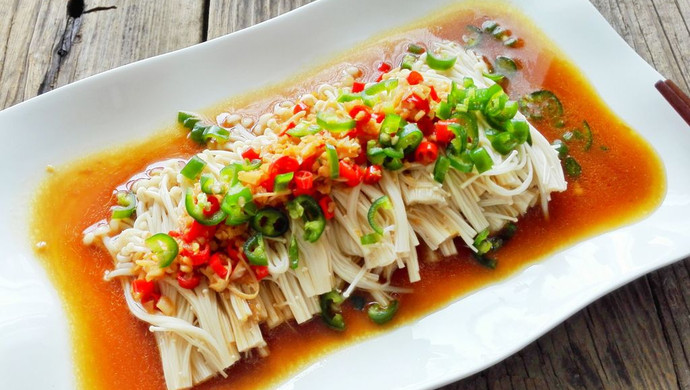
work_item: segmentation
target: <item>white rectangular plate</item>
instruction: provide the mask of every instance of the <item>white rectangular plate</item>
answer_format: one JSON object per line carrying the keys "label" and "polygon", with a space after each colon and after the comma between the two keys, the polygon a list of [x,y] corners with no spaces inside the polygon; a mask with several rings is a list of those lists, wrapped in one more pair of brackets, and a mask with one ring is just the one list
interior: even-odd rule
{"label": "white rectangular plate", "polygon": [[[0,112],[0,131],[5,140],[0,146],[0,163],[4,187],[0,194],[0,316],[0,388],[35,388],[73,389],[75,385],[67,322],[57,295],[33,254],[28,236],[29,199],[44,175],[46,164],[61,164],[112,145],[141,138],[170,123],[178,109],[203,108],[228,97],[283,80],[378,33],[407,24],[447,4],[447,0],[418,1],[322,0],[270,21],[214,41],[119,68],[67,86]],[[578,66],[613,110],[652,144],[664,161],[669,188],[662,205],[645,220],[582,242],[556,254],[499,283],[483,288],[439,311],[383,335],[342,349],[319,360],[283,384],[282,388],[321,388],[324,382],[331,389],[372,388],[423,388],[442,385],[480,370],[512,354],[600,296],[645,273],[689,255],[690,248],[690,175],[686,174],[690,161],[690,130],[652,86],[661,76],[632,51],[587,0],[513,0]]]}

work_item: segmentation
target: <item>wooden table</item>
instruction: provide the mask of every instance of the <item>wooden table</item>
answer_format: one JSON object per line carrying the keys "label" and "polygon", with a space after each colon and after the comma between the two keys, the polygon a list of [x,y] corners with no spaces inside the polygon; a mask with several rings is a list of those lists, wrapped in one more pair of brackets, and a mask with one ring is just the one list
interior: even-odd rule
{"label": "wooden table", "polygon": [[[36,95],[94,74],[138,60],[188,46],[244,28],[305,4],[310,0],[175,0],[165,1],[113,0],[87,1],[83,9],[83,1],[59,1],[23,0],[0,0],[0,109],[11,106]],[[690,258],[641,278],[595,302],[523,350],[499,364],[471,377],[445,387],[443,389],[500,389],[579,388],[690,389],[690,289]],[[690,0],[591,0],[603,15],[635,50],[665,76],[674,80],[687,92],[690,88]]]}

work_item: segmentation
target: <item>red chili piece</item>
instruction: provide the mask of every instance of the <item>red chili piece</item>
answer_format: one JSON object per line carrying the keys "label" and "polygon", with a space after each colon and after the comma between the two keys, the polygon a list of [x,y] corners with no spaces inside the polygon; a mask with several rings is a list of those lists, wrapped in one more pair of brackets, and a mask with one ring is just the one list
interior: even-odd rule
{"label": "red chili piece", "polygon": [[301,102],[297,104],[296,104],[293,109],[293,114],[296,114],[302,111],[307,111],[308,113],[309,108],[305,103]]}
{"label": "red chili piece", "polygon": [[178,272],[177,279],[178,283],[182,288],[189,289],[193,289],[198,286],[200,282],[200,278],[198,274],[194,273],[188,273]]}
{"label": "red chili piece", "polygon": [[268,276],[269,276],[268,266],[263,266],[251,265],[250,267],[259,281]]}
{"label": "red chili piece", "polygon": [[334,216],[334,210],[333,212],[334,205],[332,200],[330,196],[326,195],[319,200],[319,204],[321,208],[325,218],[328,220],[332,219]]}
{"label": "red chili piece", "polygon": [[352,187],[357,186],[362,180],[362,174],[360,166],[354,166],[345,162],[341,159],[339,162],[339,175],[347,180],[347,184]]}
{"label": "red chili piece", "polygon": [[370,112],[368,107],[363,105],[356,105],[350,110],[349,114],[352,118],[356,120],[357,126],[362,126],[366,124],[371,120],[372,116]]}
{"label": "red chili piece", "polygon": [[352,88],[352,93],[358,93],[364,90],[365,84],[361,82],[354,82]]}
{"label": "red chili piece", "polygon": [[411,71],[407,78],[408,83],[411,85],[416,85],[424,81],[423,77],[419,72],[415,71]]}
{"label": "red chili piece", "polygon": [[432,100],[436,102],[440,102],[440,100],[441,100],[433,86],[431,86],[429,95]]}
{"label": "red chili piece", "polygon": [[229,273],[227,266],[229,263],[228,258],[229,257],[219,252],[215,252],[210,258],[209,265],[211,268],[220,278],[225,279]]}
{"label": "red chili piece", "polygon": [[189,243],[199,238],[202,238],[207,240],[214,236],[217,228],[217,226],[205,226],[194,220],[187,231],[182,235],[182,239],[186,242]]}
{"label": "red chili piece", "polygon": [[209,203],[209,208],[203,210],[203,214],[208,217],[209,217],[216,213],[220,208],[220,203],[216,196],[208,196],[207,199]]}
{"label": "red chili piece", "polygon": [[391,70],[391,66],[389,63],[385,62],[381,62],[378,67],[377,69],[382,72],[385,73]]}
{"label": "red chili piece", "polygon": [[449,123],[455,123],[451,121],[440,121],[435,124],[435,130],[436,140],[440,143],[447,143],[451,141],[456,136],[448,127]]}
{"label": "red chili piece", "polygon": [[427,99],[423,99],[418,95],[414,93],[413,94],[406,98],[405,101],[412,104],[417,109],[422,111],[429,112],[429,103]]}
{"label": "red chili piece", "polygon": [[438,156],[438,147],[435,143],[427,141],[422,141],[418,147],[415,152],[415,160],[423,164],[427,165],[435,162]]}
{"label": "red chili piece", "polygon": [[242,157],[245,159],[253,160],[260,159],[260,156],[258,152],[251,148],[248,148],[243,154],[242,152]]}
{"label": "red chili piece", "polygon": [[377,165],[371,165],[366,168],[363,181],[365,183],[370,185],[375,184],[381,180],[382,176],[382,170],[381,166]]}
{"label": "red chili piece", "polygon": [[132,282],[132,286],[134,293],[139,295],[139,299],[141,303],[145,303],[152,300],[156,303],[160,297],[157,286],[154,281],[147,281],[144,279],[138,279]]}

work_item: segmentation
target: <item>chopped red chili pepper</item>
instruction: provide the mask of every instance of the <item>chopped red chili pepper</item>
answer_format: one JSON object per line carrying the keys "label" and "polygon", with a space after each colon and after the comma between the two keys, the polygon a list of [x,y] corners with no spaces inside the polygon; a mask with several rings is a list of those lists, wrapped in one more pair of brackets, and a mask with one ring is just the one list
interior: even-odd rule
{"label": "chopped red chili pepper", "polygon": [[199,250],[195,251],[190,247],[194,244],[183,243],[180,250],[179,254],[190,258],[193,266],[199,266],[207,263],[209,259],[210,255],[210,245],[207,243],[200,245]]}
{"label": "chopped red chili pepper", "polygon": [[319,205],[321,208],[325,218],[328,220],[332,219],[334,216],[334,208],[335,206],[330,196],[327,195],[322,197],[319,201]]}
{"label": "chopped red chili pepper", "polygon": [[365,84],[366,83],[358,82],[354,82],[352,88],[352,93],[358,93],[364,90]]}
{"label": "chopped red chili pepper", "polygon": [[341,160],[339,163],[339,176],[346,179],[347,184],[352,187],[357,186],[362,180],[363,173],[362,175],[361,167],[352,165]]}
{"label": "chopped red chili pepper", "polygon": [[364,125],[370,121],[372,117],[368,107],[364,105],[356,105],[350,110],[349,114],[356,122],[357,126],[361,126]]}
{"label": "chopped red chili pepper", "polygon": [[381,166],[377,165],[371,165],[366,168],[363,181],[367,184],[375,184],[381,180],[382,176],[382,170]]}
{"label": "chopped red chili pepper", "polygon": [[[309,171],[297,171],[293,180],[295,184],[295,189],[299,191],[307,191],[311,191],[314,186],[314,174]],[[307,193],[303,192],[301,193]]]}
{"label": "chopped red chili pepper", "polygon": [[427,99],[424,99],[415,93],[413,93],[413,94],[406,98],[404,101],[409,103],[413,105],[416,109],[427,112],[429,112],[429,103]]}
{"label": "chopped red chili pepper", "polygon": [[294,122],[290,122],[279,134],[281,136],[285,134],[289,130],[296,127],[296,125]]}
{"label": "chopped red chili pepper", "polygon": [[228,256],[220,252],[216,252],[210,257],[209,264],[211,268],[220,278],[225,279],[229,272],[228,267],[227,267],[230,263],[228,260]]}
{"label": "chopped red chili pepper", "polygon": [[227,253],[229,257],[232,261],[232,264],[235,264],[240,261],[240,260],[243,256],[243,254],[239,251],[229,246],[227,249]]}
{"label": "chopped red chili pepper", "polygon": [[188,273],[178,272],[177,276],[177,280],[180,287],[187,289],[193,289],[199,285],[200,281],[200,276],[195,273]]}
{"label": "chopped red chili pepper", "polygon": [[309,112],[309,108],[305,103],[301,102],[297,104],[296,104],[293,109],[293,114],[296,114],[303,111]]}
{"label": "chopped red chili pepper", "polygon": [[430,136],[434,131],[434,123],[432,119],[431,118],[427,116],[423,116],[417,123],[418,128],[422,131],[425,136]]}
{"label": "chopped red chili pepper", "polygon": [[258,152],[251,148],[248,148],[243,154],[242,152],[242,157],[251,161],[252,160],[260,159],[260,156]]}
{"label": "chopped red chili pepper", "polygon": [[380,71],[384,73],[385,73],[391,70],[391,64],[390,64],[386,62],[381,62],[377,68]]}
{"label": "chopped red chili pepper", "polygon": [[299,167],[300,170],[312,171],[313,170],[313,166],[316,161],[318,158],[322,153],[325,146],[321,145],[323,146],[318,147],[315,152],[311,155],[305,158],[303,158],[303,160]]}
{"label": "chopped red chili pepper", "polygon": [[385,113],[374,113],[376,114],[372,114],[372,118],[374,118],[377,123],[381,123],[385,118]]}
{"label": "chopped red chili pepper", "polygon": [[366,152],[367,146],[367,139],[361,138],[360,139],[360,153],[355,157],[354,162],[359,165],[363,165],[367,163],[368,159],[367,158]]}
{"label": "chopped red chili pepper", "polygon": [[431,86],[429,95],[432,100],[436,102],[440,102],[440,100],[441,100],[436,91],[434,87],[435,86]]}
{"label": "chopped red chili pepper", "polygon": [[442,143],[446,143],[450,142],[454,137],[455,139],[455,134],[448,128],[448,124],[455,122],[453,121],[440,121],[435,124],[435,133],[437,142]]}
{"label": "chopped red chili pepper", "polygon": [[160,297],[160,292],[159,294],[158,288],[154,281],[148,281],[144,279],[137,279],[132,282],[132,287],[133,291],[136,295],[141,303],[145,303],[152,300],[156,303]]}
{"label": "chopped red chili pepper", "polygon": [[269,170],[270,174],[274,179],[276,175],[290,172],[294,172],[298,170],[300,165],[298,161],[294,158],[289,156],[282,156],[276,160],[270,165]]}
{"label": "chopped red chili pepper", "polygon": [[250,267],[254,273],[256,277],[256,279],[260,281],[261,280],[270,275],[269,274],[268,266],[264,266],[250,265]]}
{"label": "chopped red chili pepper", "polygon": [[210,207],[207,209],[203,209],[203,214],[208,217],[209,217],[215,214],[220,208],[220,203],[217,197],[211,195],[207,197],[208,203],[209,201]]}
{"label": "chopped red chili pepper", "polygon": [[407,78],[408,83],[411,85],[416,85],[424,81],[423,77],[419,72],[415,71],[411,71]]}
{"label": "chopped red chili pepper", "polygon": [[426,165],[430,164],[436,161],[438,157],[438,147],[435,143],[427,141],[422,141],[415,151],[415,161],[419,162]]}
{"label": "chopped red chili pepper", "polygon": [[194,220],[191,224],[186,232],[182,236],[182,238],[185,242],[190,243],[198,238],[202,238],[207,240],[214,236],[217,228],[217,226],[205,226]]}

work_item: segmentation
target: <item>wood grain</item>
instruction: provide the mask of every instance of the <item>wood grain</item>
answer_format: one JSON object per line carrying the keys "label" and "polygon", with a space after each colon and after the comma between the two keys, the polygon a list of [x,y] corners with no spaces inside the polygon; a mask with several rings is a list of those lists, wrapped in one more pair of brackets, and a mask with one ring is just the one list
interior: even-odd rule
{"label": "wood grain", "polygon": [[[161,2],[128,0],[112,0],[86,1],[83,14],[71,18],[66,11],[67,1],[0,0],[0,108],[8,107],[48,90],[127,63],[187,46],[245,28],[306,4],[311,0],[177,0]],[[467,389],[690,389],[690,260],[686,260],[639,279],[595,302],[521,351],[489,369],[442,388],[446,390]],[[637,52],[663,75],[676,81],[686,92],[690,90],[690,0],[591,0],[613,27]]]}

